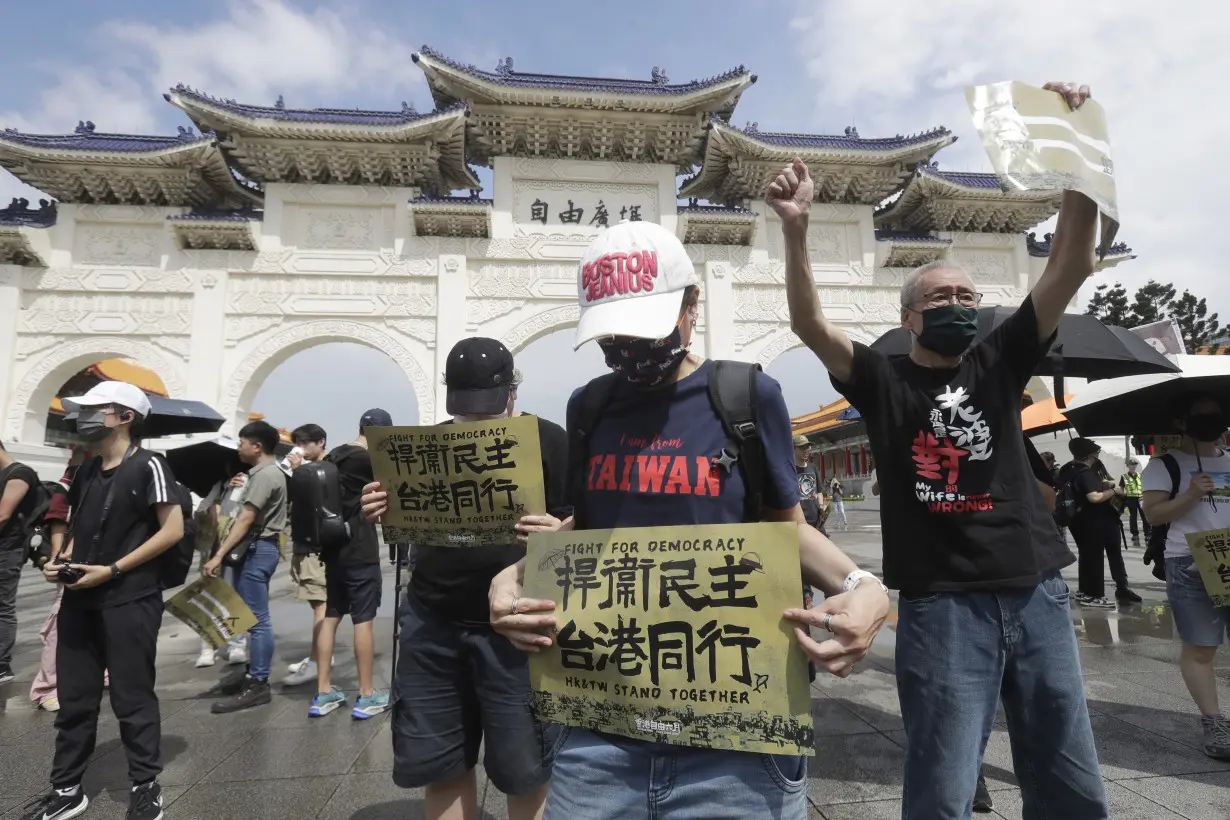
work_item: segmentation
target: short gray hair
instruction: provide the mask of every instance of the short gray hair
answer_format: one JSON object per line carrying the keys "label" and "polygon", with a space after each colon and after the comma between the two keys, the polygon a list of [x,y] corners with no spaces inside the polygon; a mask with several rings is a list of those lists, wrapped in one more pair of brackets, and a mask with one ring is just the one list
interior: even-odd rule
{"label": "short gray hair", "polygon": [[944,259],[937,259],[917,267],[907,275],[900,289],[900,299],[902,307],[908,307],[920,300],[922,296],[919,292],[919,282],[926,273],[936,270],[953,270],[968,274],[966,270],[957,263]]}

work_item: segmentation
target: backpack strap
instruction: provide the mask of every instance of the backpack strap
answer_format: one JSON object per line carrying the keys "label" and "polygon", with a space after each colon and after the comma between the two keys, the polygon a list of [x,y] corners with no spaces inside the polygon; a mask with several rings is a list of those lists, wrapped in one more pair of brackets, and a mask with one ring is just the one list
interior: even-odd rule
{"label": "backpack strap", "polygon": [[585,496],[589,441],[601,418],[604,409],[609,403],[619,375],[611,372],[592,380],[582,388],[577,404],[577,413],[570,426],[568,447],[567,502],[572,507],[576,529],[583,529],[585,525],[584,500]]}
{"label": "backpack strap", "polygon": [[1180,468],[1177,461],[1172,454],[1166,453],[1160,457],[1168,472],[1171,479],[1172,487],[1170,497],[1172,500],[1177,497],[1181,480]]}
{"label": "backpack strap", "polygon": [[756,379],[761,369],[758,364],[743,362],[718,360],[711,364],[708,383],[710,400],[723,426],[727,440],[718,464],[729,472],[738,464],[742,467],[745,488],[743,521],[748,523],[762,520],[763,492],[766,470],[766,455],[758,423]]}

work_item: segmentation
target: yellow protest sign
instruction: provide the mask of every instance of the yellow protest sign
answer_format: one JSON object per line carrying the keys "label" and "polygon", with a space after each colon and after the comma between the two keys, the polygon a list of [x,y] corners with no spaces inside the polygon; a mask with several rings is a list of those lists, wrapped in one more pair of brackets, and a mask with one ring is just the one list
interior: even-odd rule
{"label": "yellow protest sign", "polygon": [[1059,94],[1019,82],[1001,82],[965,89],[966,98],[985,149],[1002,187],[1009,191],[1048,191],[1075,190],[1087,196],[1097,204],[1102,216],[1102,233],[1098,255],[1105,256],[1119,228],[1115,177],[1104,110],[1094,99],[1087,100],[1079,109],[1071,109]]}
{"label": "yellow protest sign", "polygon": [[182,590],[165,603],[166,610],[190,627],[214,648],[219,648],[254,626],[258,620],[232,587],[220,578],[208,578],[202,577]]}
{"label": "yellow protest sign", "polygon": [[554,647],[531,656],[530,667],[535,709],[540,719],[634,738],[696,747],[782,754],[815,754],[807,660],[783,611],[801,606],[802,593],[796,524],[760,524],[620,529],[532,534],[526,561],[524,595],[557,602],[558,631]]}
{"label": "yellow protest sign", "polygon": [[1230,606],[1230,528],[1187,534],[1186,539],[1214,607]]}
{"label": "yellow protest sign", "polygon": [[515,543],[515,523],[524,515],[546,513],[546,507],[537,417],[523,416],[510,419],[419,427],[367,428],[374,476],[389,491],[389,509],[384,518],[386,540],[395,543],[409,542],[421,546],[472,547]]}

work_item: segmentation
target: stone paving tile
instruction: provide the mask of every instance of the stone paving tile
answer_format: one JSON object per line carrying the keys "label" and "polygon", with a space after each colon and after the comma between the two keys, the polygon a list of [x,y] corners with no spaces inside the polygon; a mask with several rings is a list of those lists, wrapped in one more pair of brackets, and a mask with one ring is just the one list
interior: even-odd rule
{"label": "stone paving tile", "polygon": [[[165,786],[190,786],[198,782],[212,770],[246,744],[254,736],[252,731],[233,730],[225,733],[213,733],[197,739],[191,739],[179,734],[164,732],[162,737],[163,771],[158,780]],[[108,754],[92,762],[85,778],[86,788],[120,789],[129,785],[127,757],[122,746],[117,744]]]}
{"label": "stone paving tile", "polygon": [[[1136,781],[1125,781],[1121,783],[1106,783],[1110,819],[1116,820],[1182,820],[1196,817],[1196,815],[1177,814],[1164,806],[1126,788]],[[1022,800],[1018,791],[993,794],[995,814],[1006,820],[1022,820]],[[1215,815],[1217,820],[1225,820],[1227,814]]]}
{"label": "stone paving tile", "polygon": [[817,813],[814,817],[819,817],[825,820],[900,820],[902,802],[899,798],[895,800],[881,800],[850,804],[822,805],[814,808]]}
{"label": "stone paving tile", "polygon": [[249,737],[246,743],[210,772],[204,779],[208,783],[261,780],[290,776],[296,777],[342,775],[349,771],[364,748],[377,732],[377,727],[353,721],[328,737],[327,743],[321,742],[321,735],[314,729],[266,729]]}
{"label": "stone paving tile", "polygon": [[351,769],[355,773],[384,773],[385,779],[391,779],[391,773],[394,767],[394,758],[392,744],[392,737],[391,720],[386,720],[379,724],[375,734],[359,755]]}
{"label": "stone paving tile", "polygon": [[315,820],[424,820],[425,816],[422,800],[423,789],[406,790],[396,786],[388,773],[352,774],[342,778],[336,789]]}
{"label": "stone paving tile", "polygon": [[904,750],[882,733],[833,737],[825,737],[818,740],[816,756],[808,761],[808,797],[817,806],[894,798],[899,799],[902,793],[901,774],[904,758]]}
{"label": "stone paving tile", "polygon": [[903,729],[894,675],[875,667],[862,667],[847,679],[841,679],[830,676],[818,677],[813,690],[818,690],[844,707],[877,730],[890,731]]}
{"label": "stone paving tile", "polygon": [[1214,772],[1230,772],[1230,764],[1211,760],[1195,749],[1140,730],[1131,724],[1106,715],[1098,715],[1091,718],[1099,758],[1104,777],[1113,781],[1126,780],[1147,777]]}
{"label": "stone paving tile", "polygon": [[246,820],[253,817],[262,820],[303,820],[316,817],[326,805],[342,781],[340,776],[313,776],[287,779],[198,784],[190,789],[176,801],[174,814],[168,813],[168,818],[175,820]]}
{"label": "stone paving tile", "polygon": [[1164,806],[1190,820],[1226,820],[1230,815],[1230,772],[1219,772],[1166,778],[1162,777],[1122,781],[1124,788]]}
{"label": "stone paving tile", "polygon": [[836,698],[822,695],[812,697],[811,714],[817,737],[832,737],[877,732],[876,728],[862,718]]}
{"label": "stone paving tile", "polygon": [[[90,804],[85,816],[91,820],[125,820],[129,805],[129,793],[127,788],[116,790],[96,792],[87,788]],[[186,789],[177,787],[163,787],[164,807],[170,807],[183,795]],[[0,820],[15,820],[22,815],[21,807],[25,805],[24,801],[20,806],[0,815]]]}

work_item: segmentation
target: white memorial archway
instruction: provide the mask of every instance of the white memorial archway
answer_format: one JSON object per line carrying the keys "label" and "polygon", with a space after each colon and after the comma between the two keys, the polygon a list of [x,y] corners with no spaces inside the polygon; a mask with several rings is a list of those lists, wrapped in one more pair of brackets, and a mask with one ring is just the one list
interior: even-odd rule
{"label": "white memorial archway", "polygon": [[[992,176],[939,171],[931,158],[954,139],[946,129],[887,139],[783,133],[730,125],[735,104],[756,78],[741,67],[711,79],[673,85],[657,68],[649,81],[521,74],[505,59],[494,72],[459,65],[426,48],[414,58],[427,76],[436,110],[356,111],[245,105],[178,86],[166,96],[193,125],[166,137],[108,134],[82,122],[73,134],[46,136],[0,130],[0,165],[50,198],[36,206],[22,200],[0,210],[0,414],[5,440],[42,445],[48,402],[73,370],[111,355],[135,359],[159,373],[172,395],[207,402],[224,414],[233,433],[267,373],[297,351],[328,341],[359,342],[389,354],[412,384],[424,424],[438,420],[445,404],[441,377],[447,352],[460,338],[477,333],[499,338],[513,351],[577,321],[576,263],[591,238],[621,218],[657,221],[684,240],[703,286],[697,344],[709,356],[767,363],[800,343],[788,329],[780,228],[759,196],[772,172],[797,154],[807,160],[818,183],[809,231],[813,274],[829,316],[866,342],[898,323],[898,287],[911,266],[948,257],[969,268],[989,304],[1016,304],[1041,269],[1050,246],[1023,233],[1058,209],[1057,192],[1003,194]],[[468,163],[489,165],[495,174],[492,199],[451,194],[478,184]],[[676,174],[699,167],[679,188]]]}

